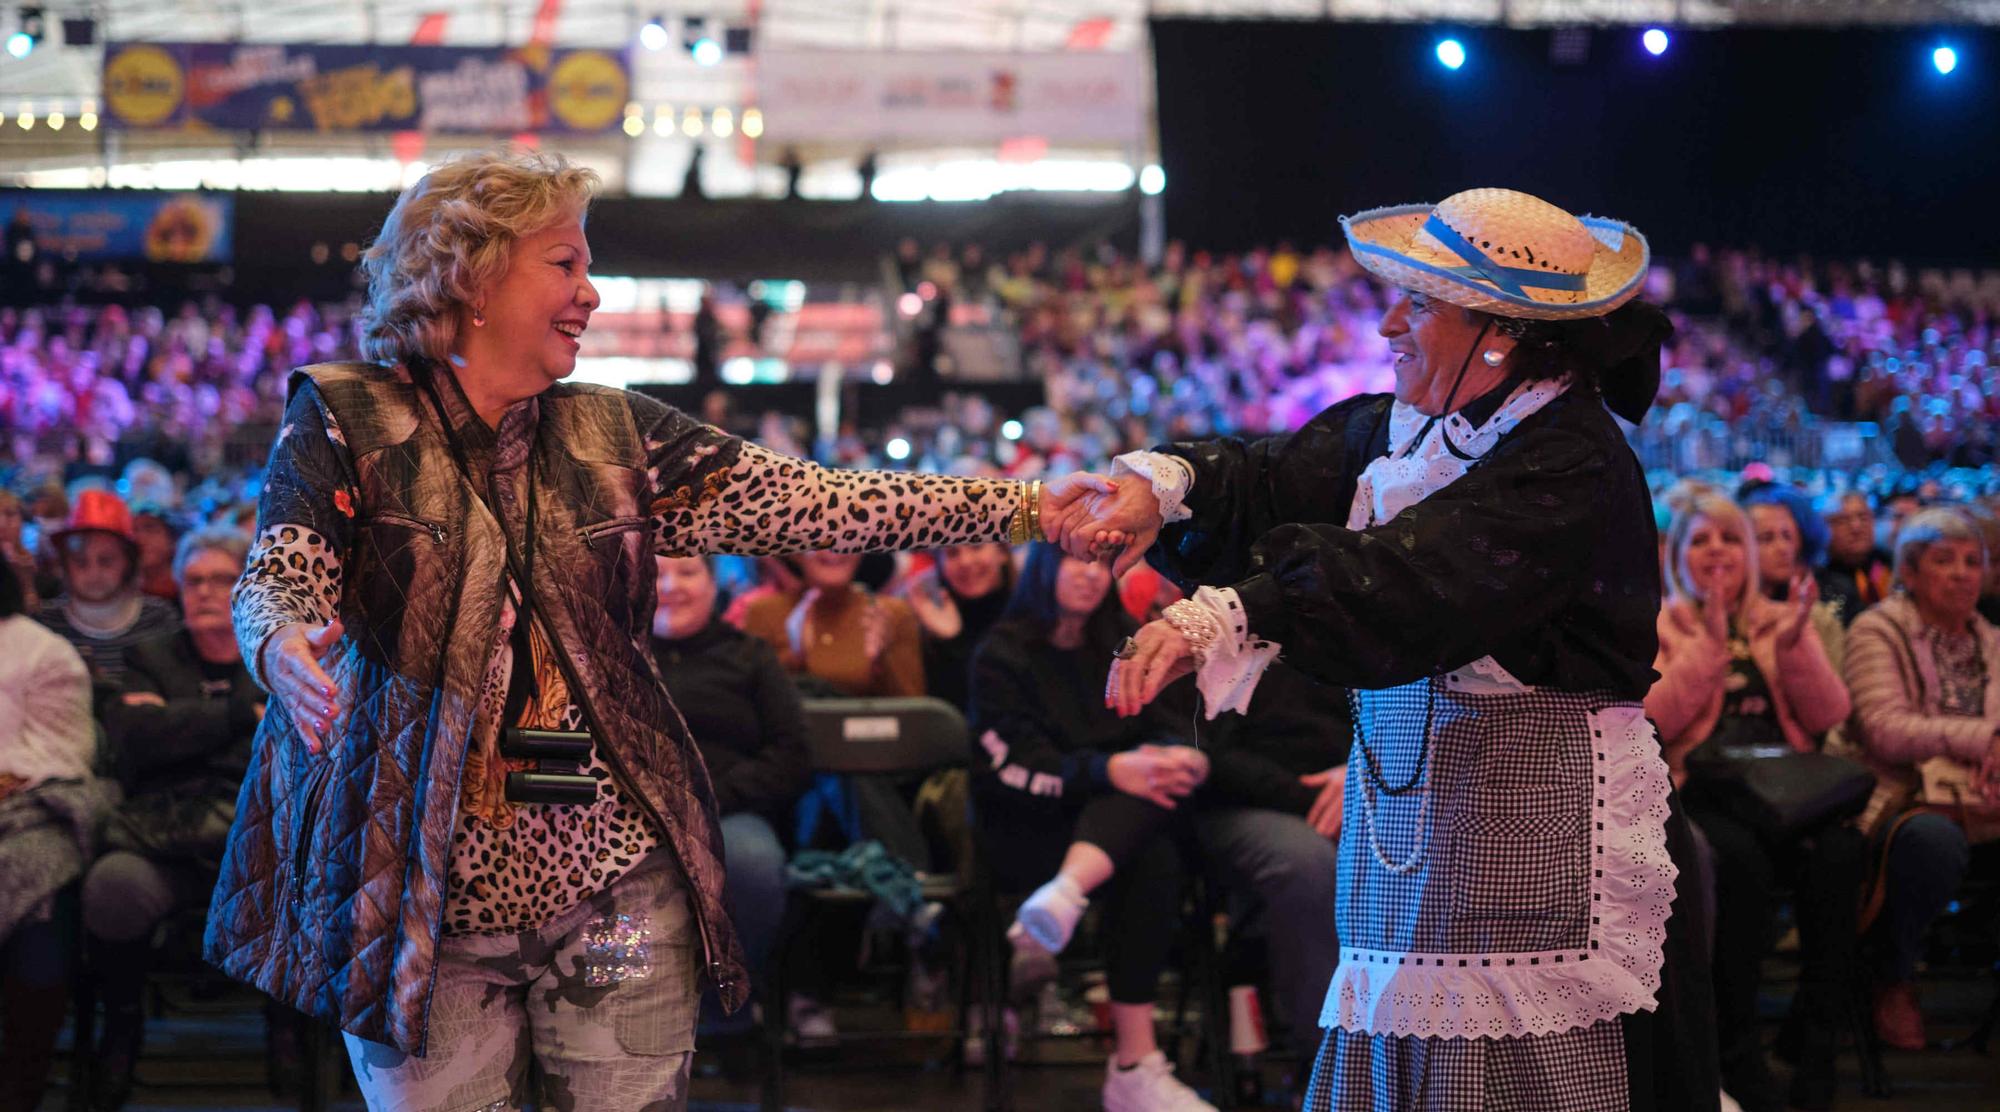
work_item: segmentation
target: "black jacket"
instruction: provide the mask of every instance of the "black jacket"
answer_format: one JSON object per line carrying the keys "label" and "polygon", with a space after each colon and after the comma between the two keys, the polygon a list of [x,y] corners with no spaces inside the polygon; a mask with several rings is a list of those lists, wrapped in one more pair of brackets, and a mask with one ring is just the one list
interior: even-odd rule
{"label": "black jacket", "polygon": [[[130,851],[155,860],[172,860],[212,869],[218,866],[252,750],[264,697],[239,659],[226,665],[206,665],[198,657],[191,637],[183,631],[146,639],[124,651],[121,689],[105,701],[102,712],[112,769],[126,796],[107,821],[101,840],[106,848]],[[166,705],[128,704],[123,696],[142,693],[161,697]]]}
{"label": "black jacket", "polygon": [[1574,388],[1525,419],[1462,477],[1383,524],[1357,532],[1343,527],[1361,470],[1386,450],[1392,398],[1366,394],[1328,408],[1294,433],[1258,441],[1210,440],[1167,446],[1193,468],[1188,520],[1167,526],[1149,559],[1185,589],[1199,584],[1236,587],[1255,636],[1278,642],[1289,662],[1321,682],[1377,690],[1445,673],[1490,654],[1521,682],[1642,700],[1653,682],[1660,594],[1657,535],[1642,469],[1616,423],[1594,392]]}
{"label": "black jacket", "polygon": [[1347,762],[1353,730],[1346,689],[1318,684],[1283,660],[1273,662],[1259,680],[1246,714],[1227,713],[1204,725],[1203,733],[1212,768],[1202,796],[1209,805],[1267,808],[1305,816],[1320,790],[1300,783],[1298,777]]}
{"label": "black jacket", "polygon": [[[233,802],[249,762],[252,741],[259,719],[257,709],[266,699],[239,660],[225,668],[203,669],[190,635],[184,630],[144,641],[125,650],[122,692],[106,704],[103,717],[117,775],[129,797],[154,793],[215,795]],[[123,694],[153,694],[165,699],[165,706],[126,704]]]}
{"label": "black jacket", "polygon": [[1001,619],[974,653],[969,720],[975,747],[972,770],[975,792],[1006,790],[1079,803],[1094,793],[1111,790],[1107,768],[1110,756],[1144,744],[1191,745],[1186,684],[1174,685],[1136,716],[1123,719],[1103,704],[1111,649],[1057,649],[1028,621]]}
{"label": "black jacket", "polygon": [[653,640],[654,655],[709,770],[720,813],[753,812],[772,819],[794,805],[811,780],[801,695],[769,644],[716,618],[701,630],[682,640]]}

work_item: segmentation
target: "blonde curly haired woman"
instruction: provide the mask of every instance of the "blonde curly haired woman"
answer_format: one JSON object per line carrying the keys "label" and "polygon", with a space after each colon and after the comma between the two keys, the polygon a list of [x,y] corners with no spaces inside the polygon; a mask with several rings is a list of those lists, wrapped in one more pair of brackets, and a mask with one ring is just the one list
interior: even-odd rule
{"label": "blonde curly haired woman", "polygon": [[722,851],[711,782],[649,650],[656,555],[895,549],[1060,534],[1081,479],[1058,485],[828,470],[745,443],[642,395],[566,382],[598,299],[583,221],[596,177],[557,156],[493,150],[441,164],[400,197],[363,262],[370,289],[362,324],[364,361],[300,369],[260,498],[257,542],[233,602],[245,662],[274,697],[258,735],[212,909],[206,956],[228,972],[342,1029],[370,1108],[675,1108],[684,1105],[700,981],[712,984],[732,1011],[747,994],[738,949],[722,903]]}

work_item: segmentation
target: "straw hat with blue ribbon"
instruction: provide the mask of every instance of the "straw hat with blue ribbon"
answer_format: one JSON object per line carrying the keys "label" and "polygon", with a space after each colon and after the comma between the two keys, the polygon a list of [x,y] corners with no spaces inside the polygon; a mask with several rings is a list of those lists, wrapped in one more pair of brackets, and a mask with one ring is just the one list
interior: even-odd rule
{"label": "straw hat with blue ribbon", "polygon": [[1529,193],[1484,187],[1457,193],[1434,206],[1406,205],[1371,210],[1340,218],[1357,263],[1390,283],[1472,309],[1504,317],[1550,320],[1573,320],[1606,315],[1634,297],[1645,277],[1650,259],[1648,244],[1637,230],[1620,221],[1572,214]]}

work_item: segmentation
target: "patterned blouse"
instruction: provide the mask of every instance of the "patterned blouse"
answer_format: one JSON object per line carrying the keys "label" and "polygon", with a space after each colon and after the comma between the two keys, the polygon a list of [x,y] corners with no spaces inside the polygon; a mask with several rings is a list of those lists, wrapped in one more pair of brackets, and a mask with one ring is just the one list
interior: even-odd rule
{"label": "patterned blouse", "polygon": [[[513,804],[504,798],[505,775],[533,765],[500,757],[496,745],[514,673],[517,586],[509,580],[464,767],[444,927],[447,933],[508,932],[538,927],[619,879],[659,844],[660,834],[596,755],[580,770],[600,781],[596,802],[584,805]],[[767,553],[822,549],[905,548],[1003,539],[1027,484],[885,472],[830,470],[710,430],[691,450],[704,456],[730,451],[734,465],[711,473],[714,479],[754,476],[722,487],[671,494],[652,506],[656,550],[666,554]],[[275,519],[264,526],[247,561],[252,571],[237,588],[236,611],[310,612],[330,619],[339,611],[342,555],[311,527]],[[539,416],[536,399],[516,403],[489,429],[455,388],[440,391],[479,483],[488,473],[526,465]],[[572,701],[549,644],[538,627],[529,631],[535,697],[526,701],[515,725],[545,729],[582,730],[582,710]],[[332,413],[322,406],[281,429],[293,453],[346,454],[346,442]],[[348,490],[297,490],[286,497],[331,500],[336,513],[352,520],[358,511]],[[524,523],[508,520],[509,534],[520,535]],[[341,474],[345,466],[300,470]]]}

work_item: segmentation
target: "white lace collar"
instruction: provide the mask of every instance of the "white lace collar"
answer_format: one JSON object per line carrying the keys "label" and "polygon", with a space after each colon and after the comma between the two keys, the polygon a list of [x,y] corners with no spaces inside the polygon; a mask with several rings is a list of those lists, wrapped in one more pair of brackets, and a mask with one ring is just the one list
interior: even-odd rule
{"label": "white lace collar", "polygon": [[1476,430],[1459,410],[1434,423],[1411,404],[1395,401],[1390,416],[1389,453],[1369,463],[1360,477],[1347,522],[1348,529],[1362,529],[1385,522],[1460,477],[1523,420],[1566,392],[1571,384],[1565,379],[1524,383]]}

